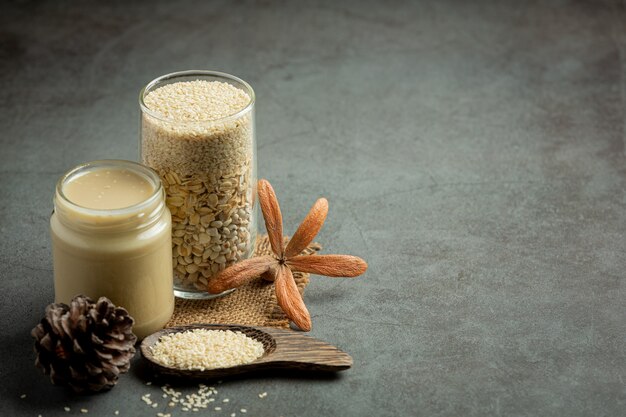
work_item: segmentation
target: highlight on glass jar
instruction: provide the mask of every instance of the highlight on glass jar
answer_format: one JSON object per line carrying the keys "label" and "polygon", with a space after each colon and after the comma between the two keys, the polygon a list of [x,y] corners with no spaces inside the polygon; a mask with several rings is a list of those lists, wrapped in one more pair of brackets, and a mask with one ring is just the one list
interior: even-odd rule
{"label": "highlight on glass jar", "polygon": [[141,161],[159,174],[167,195],[167,204],[172,214],[172,255],[174,275],[174,291],[177,296],[185,298],[213,298],[206,290],[209,279],[227,267],[253,255],[256,238],[256,155],[254,112],[255,94],[249,84],[234,76],[219,72],[194,70],[178,72],[162,76],[150,82],[140,93],[139,102],[141,110],[141,135],[140,139]]}
{"label": "highlight on glass jar", "polygon": [[133,331],[140,339],[162,328],[171,317],[174,307],[171,250],[171,215],[165,203],[165,194],[158,175],[152,170],[135,162],[118,160],[102,160],[83,164],[67,172],[57,183],[54,201],[54,211],[50,219],[53,254],[55,301],[69,304],[73,297],[80,294],[88,296],[95,300],[102,296],[109,298],[114,304],[124,307],[135,320]]}

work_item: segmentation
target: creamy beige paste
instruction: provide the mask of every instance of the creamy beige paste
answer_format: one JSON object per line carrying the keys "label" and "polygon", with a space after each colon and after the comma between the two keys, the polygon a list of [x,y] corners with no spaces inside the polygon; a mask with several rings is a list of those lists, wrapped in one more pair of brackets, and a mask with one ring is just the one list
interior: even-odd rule
{"label": "creamy beige paste", "polygon": [[88,208],[105,210],[110,209],[118,209],[132,206],[146,200],[155,190],[148,180],[138,174],[125,169],[107,169],[90,171],[71,179],[63,188],[63,192],[68,199],[75,204]]}

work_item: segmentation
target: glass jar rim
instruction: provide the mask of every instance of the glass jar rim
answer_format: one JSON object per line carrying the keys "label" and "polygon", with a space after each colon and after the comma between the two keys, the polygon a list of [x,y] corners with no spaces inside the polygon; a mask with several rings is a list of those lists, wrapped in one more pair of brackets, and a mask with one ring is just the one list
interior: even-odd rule
{"label": "glass jar rim", "polygon": [[[249,112],[254,107],[255,101],[255,94],[253,89],[247,82],[240,78],[227,73],[209,70],[186,70],[169,73],[161,76],[154,79],[141,89],[139,95],[139,103],[141,111],[160,121],[171,123],[193,124],[212,123],[219,123],[237,119]],[[149,92],[153,90],[155,86],[165,81],[171,80],[182,77],[192,77],[195,76],[209,76],[235,82],[243,86],[250,98],[250,100],[245,107],[230,115],[215,119],[211,119],[192,121],[186,121],[165,117],[150,109],[146,104],[144,99]]]}
{"label": "glass jar rim", "polygon": [[[161,181],[157,173],[152,169],[144,165],[133,161],[112,159],[105,159],[83,163],[71,169],[61,176],[56,185],[56,196],[62,199],[63,203],[80,213],[92,216],[99,216],[108,215],[112,216],[119,215],[128,214],[142,210],[154,204],[155,200],[162,198],[163,190]],[[86,207],[78,204],[69,199],[65,194],[63,190],[65,184],[71,179],[81,172],[94,168],[99,168],[102,167],[125,168],[136,173],[149,180],[154,187],[154,191],[147,198],[140,202],[129,206],[116,209],[101,209]]]}

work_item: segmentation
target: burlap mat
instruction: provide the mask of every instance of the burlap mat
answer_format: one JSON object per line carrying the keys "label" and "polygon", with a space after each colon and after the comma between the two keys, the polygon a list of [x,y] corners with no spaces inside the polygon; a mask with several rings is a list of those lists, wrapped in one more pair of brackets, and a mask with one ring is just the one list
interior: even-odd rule
{"label": "burlap mat", "polygon": [[[165,327],[170,327],[198,323],[238,324],[289,328],[289,321],[278,305],[276,300],[273,283],[258,278],[245,285],[238,288],[233,292],[225,296],[209,300],[192,300],[176,298],[174,314]],[[260,235],[257,239],[255,251],[255,256],[268,255],[272,253],[267,235]],[[309,274],[294,272],[294,278],[301,295],[309,281]],[[320,250],[322,246],[313,242],[302,254],[314,254]]]}

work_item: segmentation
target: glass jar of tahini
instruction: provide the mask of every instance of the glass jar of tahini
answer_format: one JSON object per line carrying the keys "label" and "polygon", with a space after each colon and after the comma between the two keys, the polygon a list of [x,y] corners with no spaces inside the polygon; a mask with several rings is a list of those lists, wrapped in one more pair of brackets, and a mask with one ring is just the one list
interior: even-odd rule
{"label": "glass jar of tahini", "polygon": [[175,295],[185,298],[208,298],[215,297],[206,291],[208,281],[225,268],[253,254],[256,236],[256,165],[254,111],[255,96],[251,87],[244,81],[231,75],[209,71],[184,71],[162,76],[149,83],[140,93],[139,102],[141,110],[141,162],[157,171],[164,185],[167,196],[167,204],[172,214],[172,253]]}
{"label": "glass jar of tahini", "polygon": [[95,299],[106,295],[114,304],[124,307],[135,320],[133,331],[140,339],[162,328],[172,315],[174,306],[171,248],[171,216],[165,202],[165,194],[158,176],[154,171],[135,162],[116,160],[103,160],[83,164],[69,171],[58,181],[54,201],[54,211],[50,220],[53,252],[55,301],[68,304],[75,295],[83,294]]}

